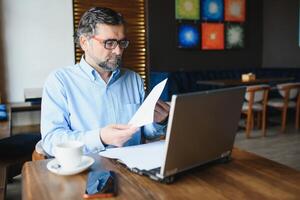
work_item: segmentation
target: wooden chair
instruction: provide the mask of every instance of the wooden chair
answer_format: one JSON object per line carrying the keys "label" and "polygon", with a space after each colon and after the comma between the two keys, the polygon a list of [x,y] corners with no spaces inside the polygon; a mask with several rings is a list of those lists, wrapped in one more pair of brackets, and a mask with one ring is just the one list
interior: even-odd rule
{"label": "wooden chair", "polygon": [[42,145],[41,140],[36,144],[35,149],[32,154],[32,161],[42,160],[46,159],[46,154],[44,150],[43,149]]}
{"label": "wooden chair", "polygon": [[268,105],[269,106],[277,109],[281,111],[282,112],[281,123],[281,133],[285,132],[286,126],[286,122],[287,112],[289,108],[297,109],[296,110],[296,114],[295,119],[296,117],[295,127],[298,131],[299,129],[299,124],[300,104],[300,92],[299,94],[300,88],[300,83],[287,83],[283,84],[278,84],[277,87],[279,93],[283,98],[277,99],[279,98],[269,100]]}
{"label": "wooden chair", "polygon": [[32,154],[32,161],[35,161],[42,160],[46,159],[46,156],[43,154],[38,153],[35,149]]}
{"label": "wooden chair", "polygon": [[258,115],[258,119],[259,125],[263,126],[262,127],[262,132],[264,137],[266,134],[266,115],[267,107],[268,95],[270,88],[268,85],[255,85],[253,86],[248,86],[246,90],[245,98],[246,100],[243,105],[242,110],[242,114],[243,114],[247,115],[246,120],[246,137],[250,139],[250,133],[253,128],[254,124],[254,114],[257,113]]}

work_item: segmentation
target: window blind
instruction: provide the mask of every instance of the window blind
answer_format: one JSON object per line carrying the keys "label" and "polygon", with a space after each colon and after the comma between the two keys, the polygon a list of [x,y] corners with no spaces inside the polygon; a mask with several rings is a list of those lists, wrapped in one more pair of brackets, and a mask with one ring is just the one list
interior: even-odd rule
{"label": "window blind", "polygon": [[[80,19],[84,12],[92,7],[107,7],[121,13],[125,19],[127,28],[126,35],[130,42],[129,47],[124,51],[123,58],[123,67],[133,70],[139,74],[143,78],[145,83],[145,87],[148,80],[147,72],[146,39],[146,23],[145,4],[145,0],[73,0],[73,12],[74,30],[77,30],[78,24]],[[83,52],[79,47],[75,47],[75,61],[79,62]]]}

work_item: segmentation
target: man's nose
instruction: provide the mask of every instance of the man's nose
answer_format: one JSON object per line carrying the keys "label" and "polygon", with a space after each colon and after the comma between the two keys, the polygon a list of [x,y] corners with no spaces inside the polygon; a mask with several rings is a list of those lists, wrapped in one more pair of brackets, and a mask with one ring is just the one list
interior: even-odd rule
{"label": "man's nose", "polygon": [[113,53],[115,53],[117,55],[121,55],[123,53],[123,49],[119,47],[119,45],[117,45],[117,46],[114,50],[113,48]]}

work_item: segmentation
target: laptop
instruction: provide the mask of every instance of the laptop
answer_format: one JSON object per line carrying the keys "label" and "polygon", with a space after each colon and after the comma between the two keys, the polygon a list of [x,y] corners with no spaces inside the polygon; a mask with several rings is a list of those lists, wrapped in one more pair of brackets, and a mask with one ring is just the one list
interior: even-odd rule
{"label": "laptop", "polygon": [[168,183],[172,182],[176,174],[207,163],[218,160],[229,160],[233,146],[236,133],[241,112],[243,100],[245,93],[245,87],[236,87],[234,88],[229,88],[177,95],[172,95],[169,118],[167,129],[163,161],[161,167],[150,170],[134,171],[140,174],[146,175],[157,181]]}

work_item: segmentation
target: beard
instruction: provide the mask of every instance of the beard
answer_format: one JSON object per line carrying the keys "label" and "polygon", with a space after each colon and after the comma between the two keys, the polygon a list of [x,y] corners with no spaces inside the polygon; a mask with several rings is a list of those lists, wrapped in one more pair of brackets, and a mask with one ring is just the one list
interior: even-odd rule
{"label": "beard", "polygon": [[113,56],[109,58],[105,61],[100,62],[99,61],[98,66],[101,68],[105,71],[110,72],[112,72],[122,65],[122,57],[120,56]]}

